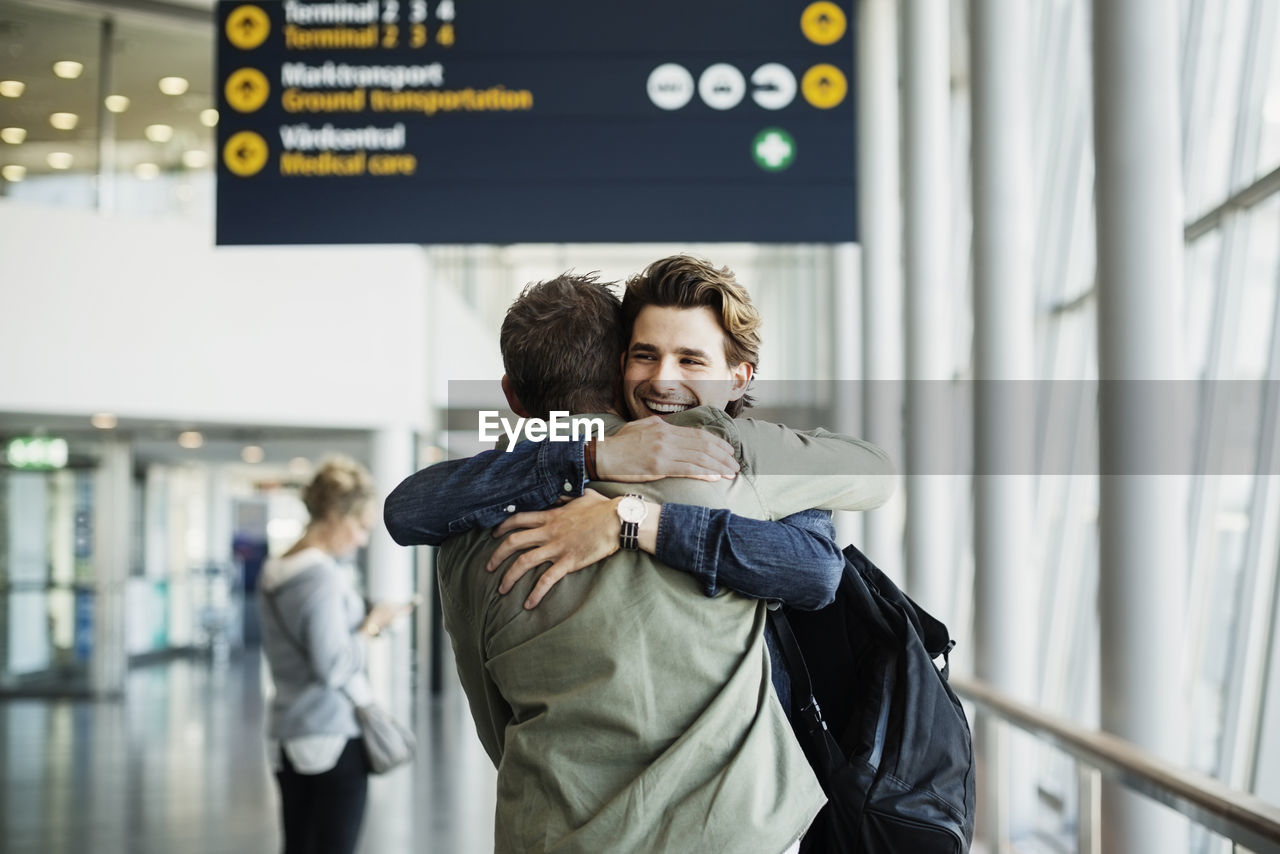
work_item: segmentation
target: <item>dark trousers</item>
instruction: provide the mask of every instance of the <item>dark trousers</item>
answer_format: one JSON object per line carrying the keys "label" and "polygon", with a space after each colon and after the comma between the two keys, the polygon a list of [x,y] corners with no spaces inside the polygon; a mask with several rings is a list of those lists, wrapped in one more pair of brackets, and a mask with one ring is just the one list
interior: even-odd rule
{"label": "dark trousers", "polygon": [[348,741],[335,767],[321,774],[300,774],[294,769],[285,751],[281,749],[282,769],[276,775],[281,795],[283,827],[283,854],[353,854],[359,836],[367,798],[368,767],[362,741],[358,738]]}

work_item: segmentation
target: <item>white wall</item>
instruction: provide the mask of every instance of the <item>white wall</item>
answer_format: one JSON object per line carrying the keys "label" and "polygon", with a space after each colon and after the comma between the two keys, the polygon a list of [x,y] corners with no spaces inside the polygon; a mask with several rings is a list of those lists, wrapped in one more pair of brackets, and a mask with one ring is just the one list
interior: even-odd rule
{"label": "white wall", "polygon": [[424,421],[428,391],[428,264],[420,247],[215,247],[208,226],[148,218],[104,217],[88,211],[37,208],[0,202],[0,411],[76,414],[107,410],[125,416],[240,423],[371,428],[390,425],[415,429]]}

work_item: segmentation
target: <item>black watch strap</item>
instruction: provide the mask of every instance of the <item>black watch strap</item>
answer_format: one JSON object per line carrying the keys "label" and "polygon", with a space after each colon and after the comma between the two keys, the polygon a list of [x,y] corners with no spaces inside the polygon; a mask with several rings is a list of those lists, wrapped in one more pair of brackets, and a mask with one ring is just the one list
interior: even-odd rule
{"label": "black watch strap", "polygon": [[640,523],[646,514],[643,504],[644,499],[640,494],[630,493],[623,497],[623,502],[638,503],[640,507],[639,519],[626,520],[624,513],[620,510],[621,522],[621,527],[619,535],[619,544],[621,549],[635,551],[639,549],[638,536]]}
{"label": "black watch strap", "polygon": [[638,540],[639,524],[632,522],[623,522],[620,534],[620,547],[625,550],[638,550]]}

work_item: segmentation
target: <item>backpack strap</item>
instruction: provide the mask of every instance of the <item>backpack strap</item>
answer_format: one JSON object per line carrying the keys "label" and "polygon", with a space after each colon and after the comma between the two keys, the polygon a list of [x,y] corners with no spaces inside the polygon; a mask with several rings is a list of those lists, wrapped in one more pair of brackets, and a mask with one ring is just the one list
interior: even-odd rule
{"label": "backpack strap", "polygon": [[[773,626],[792,681],[792,714],[803,724],[815,741],[826,745],[830,754],[832,738],[813,690],[811,679],[804,658],[789,622],[779,606],[768,611],[768,616]],[[802,698],[801,703],[797,709],[797,697]]]}

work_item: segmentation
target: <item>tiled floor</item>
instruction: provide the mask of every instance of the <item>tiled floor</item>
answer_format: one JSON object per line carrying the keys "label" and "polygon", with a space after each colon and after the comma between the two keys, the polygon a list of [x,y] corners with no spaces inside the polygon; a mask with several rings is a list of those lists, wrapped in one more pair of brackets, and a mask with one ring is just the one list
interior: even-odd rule
{"label": "tiled floor", "polygon": [[[124,702],[0,700],[0,850],[8,854],[189,854],[247,854],[279,851],[277,792],[266,761],[263,738],[263,714],[258,655],[249,654],[219,668],[191,659],[144,667],[131,672]],[[372,780],[360,851],[364,854],[397,854],[401,852],[448,852],[484,854],[491,851],[495,772],[477,742],[461,692],[447,689],[444,698],[423,703],[415,723],[421,747],[415,765]]]}

